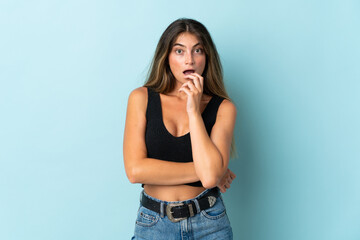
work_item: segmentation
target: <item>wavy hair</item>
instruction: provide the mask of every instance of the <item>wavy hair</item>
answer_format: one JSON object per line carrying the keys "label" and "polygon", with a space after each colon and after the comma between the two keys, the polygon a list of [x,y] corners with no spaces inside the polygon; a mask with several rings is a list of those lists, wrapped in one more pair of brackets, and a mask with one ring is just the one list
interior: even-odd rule
{"label": "wavy hair", "polygon": [[[168,58],[170,52],[178,36],[184,32],[188,32],[197,36],[204,49],[206,56],[206,63],[204,71],[202,75],[204,79],[203,92],[204,93],[211,96],[216,95],[231,101],[231,100],[226,91],[223,79],[223,71],[219,55],[208,31],[205,26],[196,20],[185,18],[180,18],[170,24],[162,34],[156,48],[154,56],[151,63],[147,78],[143,86],[152,88],[157,92],[164,94],[172,91],[175,86],[175,78],[170,69]],[[231,147],[230,157],[232,158],[236,156],[235,142],[233,136]]]}

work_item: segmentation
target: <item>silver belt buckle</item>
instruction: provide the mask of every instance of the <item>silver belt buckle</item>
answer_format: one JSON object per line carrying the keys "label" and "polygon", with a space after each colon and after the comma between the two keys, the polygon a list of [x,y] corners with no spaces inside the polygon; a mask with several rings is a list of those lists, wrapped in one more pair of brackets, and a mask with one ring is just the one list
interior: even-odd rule
{"label": "silver belt buckle", "polygon": [[[179,218],[174,218],[172,214],[173,214],[173,211],[171,211],[173,207],[182,206],[186,204],[182,203],[169,203],[168,205],[167,203],[166,210],[166,214],[171,222],[179,222],[179,221],[187,219],[187,217]],[[193,210],[191,204],[188,204],[188,205],[190,212],[190,217],[194,216]]]}

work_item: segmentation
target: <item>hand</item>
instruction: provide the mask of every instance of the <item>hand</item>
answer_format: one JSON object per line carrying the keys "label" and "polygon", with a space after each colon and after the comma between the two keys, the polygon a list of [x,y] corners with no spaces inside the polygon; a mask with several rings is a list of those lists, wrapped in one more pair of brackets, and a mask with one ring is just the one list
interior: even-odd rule
{"label": "hand", "polygon": [[178,91],[181,91],[187,94],[187,110],[188,114],[196,113],[200,113],[200,104],[202,96],[203,90],[203,82],[204,80],[202,76],[197,73],[194,73],[186,75],[186,79],[187,78],[191,79],[185,83],[180,87]]}
{"label": "hand", "polygon": [[224,175],[218,184],[217,187],[220,189],[221,193],[225,193],[230,187],[230,185],[232,182],[236,177],[236,175],[229,169],[227,169]]}

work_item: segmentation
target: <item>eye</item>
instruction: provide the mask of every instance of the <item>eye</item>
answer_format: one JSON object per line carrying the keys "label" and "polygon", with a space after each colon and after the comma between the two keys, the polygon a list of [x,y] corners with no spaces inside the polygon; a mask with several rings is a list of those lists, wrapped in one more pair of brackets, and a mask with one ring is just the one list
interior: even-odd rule
{"label": "eye", "polygon": [[174,51],[178,54],[180,54],[184,51],[181,49],[177,49]]}
{"label": "eye", "polygon": [[198,49],[195,49],[195,53],[203,53],[203,49],[200,48],[196,48]]}

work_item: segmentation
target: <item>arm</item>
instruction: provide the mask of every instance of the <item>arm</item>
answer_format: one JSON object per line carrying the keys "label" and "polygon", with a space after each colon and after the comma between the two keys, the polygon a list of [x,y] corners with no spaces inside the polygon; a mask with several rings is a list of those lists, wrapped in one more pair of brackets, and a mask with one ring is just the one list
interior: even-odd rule
{"label": "arm", "polygon": [[131,183],[138,183],[160,185],[175,185],[199,181],[199,179],[195,171],[194,163],[177,163],[150,158],[147,158],[147,152],[145,142],[146,114],[147,98],[147,89],[144,87],[140,87],[131,92],[128,101],[123,144],[123,154],[125,169],[128,178]]}
{"label": "arm", "polygon": [[236,107],[229,101],[224,99],[219,108],[216,120],[211,132],[211,136],[208,135],[200,114],[189,114],[189,124],[190,128],[194,162],[196,171],[205,188],[211,188],[218,185],[218,184],[228,167],[231,143],[235,121],[236,115]]}
{"label": "arm", "polygon": [[189,124],[195,170],[205,188],[211,188],[217,186],[226,172],[228,167],[231,143],[236,119],[236,109],[233,103],[226,99],[220,104],[217,115],[216,121],[212,129],[210,138],[207,133],[199,108],[203,87],[203,80],[202,76],[196,73],[186,75],[194,81],[189,81],[183,84],[179,91],[182,91],[186,93],[188,97],[187,104],[187,110],[189,118]]}

